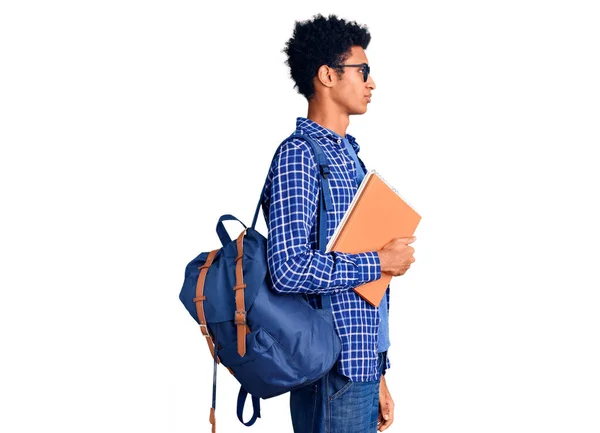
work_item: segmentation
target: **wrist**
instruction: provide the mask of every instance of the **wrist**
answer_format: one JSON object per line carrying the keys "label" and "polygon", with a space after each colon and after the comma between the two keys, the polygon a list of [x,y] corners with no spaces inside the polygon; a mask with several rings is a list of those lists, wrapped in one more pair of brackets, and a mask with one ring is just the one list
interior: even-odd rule
{"label": "wrist", "polygon": [[385,251],[381,250],[380,249],[377,253],[379,257],[380,265],[381,272],[387,272],[388,266],[387,255]]}

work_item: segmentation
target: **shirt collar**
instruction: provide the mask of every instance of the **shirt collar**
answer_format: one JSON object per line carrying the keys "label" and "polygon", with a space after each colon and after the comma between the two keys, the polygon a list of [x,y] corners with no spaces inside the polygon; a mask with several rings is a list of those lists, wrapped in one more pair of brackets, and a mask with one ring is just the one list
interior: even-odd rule
{"label": "shirt collar", "polygon": [[[296,130],[302,130],[312,137],[325,137],[336,143],[337,143],[338,138],[343,138],[338,134],[331,130],[322,126],[315,122],[307,118],[301,117],[297,117],[296,122]],[[347,133],[345,137],[347,139],[354,149],[355,153],[359,153],[360,147],[353,136]],[[344,147],[342,143],[340,143],[340,147]]]}

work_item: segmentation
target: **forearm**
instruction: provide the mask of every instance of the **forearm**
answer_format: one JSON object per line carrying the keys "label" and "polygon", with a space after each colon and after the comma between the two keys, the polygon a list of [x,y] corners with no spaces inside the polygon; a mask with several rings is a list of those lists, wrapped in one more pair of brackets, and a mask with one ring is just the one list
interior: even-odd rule
{"label": "forearm", "polygon": [[381,275],[379,259],[376,252],[353,254],[334,252],[324,253],[318,250],[308,249],[276,263],[269,259],[269,268],[273,287],[277,292],[287,293],[329,294],[352,289],[365,283],[379,279]]}

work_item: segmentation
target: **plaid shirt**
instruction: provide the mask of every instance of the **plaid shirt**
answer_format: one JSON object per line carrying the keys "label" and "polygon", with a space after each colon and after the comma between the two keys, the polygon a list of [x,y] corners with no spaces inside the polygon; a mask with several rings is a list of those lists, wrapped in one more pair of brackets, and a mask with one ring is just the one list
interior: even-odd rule
{"label": "plaid shirt", "polygon": [[[318,168],[311,146],[305,140],[293,138],[284,142],[278,149],[267,177],[265,192],[262,198],[262,207],[268,229],[267,260],[274,290],[281,293],[302,293],[312,306],[316,307],[319,294],[331,294],[332,310],[334,325],[343,345],[337,371],[351,380],[360,382],[377,380],[377,343],[380,318],[378,309],[367,303],[352,290],[356,286],[378,279],[381,275],[379,256],[375,251],[356,254],[336,252],[323,253],[317,249],[318,234],[317,223],[319,189],[318,180]],[[334,208],[328,213],[327,242],[330,239],[343,217],[357,191],[355,164],[339,137],[331,131],[306,118],[298,117],[296,127],[316,140],[321,146],[327,158],[330,170],[329,183]],[[357,155],[360,148],[351,135],[346,134]],[[386,296],[389,313],[389,286]],[[367,169],[359,159],[365,173]]]}

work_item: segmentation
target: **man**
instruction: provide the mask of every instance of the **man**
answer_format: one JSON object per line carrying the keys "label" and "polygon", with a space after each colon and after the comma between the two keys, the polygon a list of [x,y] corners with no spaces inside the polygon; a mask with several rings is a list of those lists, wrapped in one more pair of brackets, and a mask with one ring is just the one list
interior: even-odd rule
{"label": "man", "polygon": [[[316,161],[310,146],[305,140],[293,138],[282,143],[270,168],[262,204],[268,228],[267,260],[274,290],[280,293],[302,293],[313,308],[320,308],[320,294],[331,295],[333,322],[342,343],[342,350],[338,361],[325,378],[290,393],[290,408],[295,433],[360,433],[386,430],[393,423],[394,405],[383,376],[389,365],[387,350],[389,346],[388,318],[389,310],[389,286],[379,308],[375,308],[358,296],[352,289],[357,286],[380,278],[382,271],[395,276],[403,275],[414,261],[414,249],[409,245],[415,237],[395,239],[379,251],[351,254],[337,252],[323,253],[317,247],[318,232],[317,221],[319,190]],[[327,239],[332,236],[357,190],[357,175],[364,175],[366,168],[358,158],[359,146],[351,135],[346,134],[350,115],[365,113],[375,87],[365,52],[371,37],[367,28],[331,15],[327,18],[317,14],[311,21],[297,22],[292,37],[287,42],[284,51],[288,57],[287,62],[298,91],[308,100],[308,115],[297,119],[296,128],[318,141],[328,159],[330,169],[329,182],[334,207],[328,214]]]}

